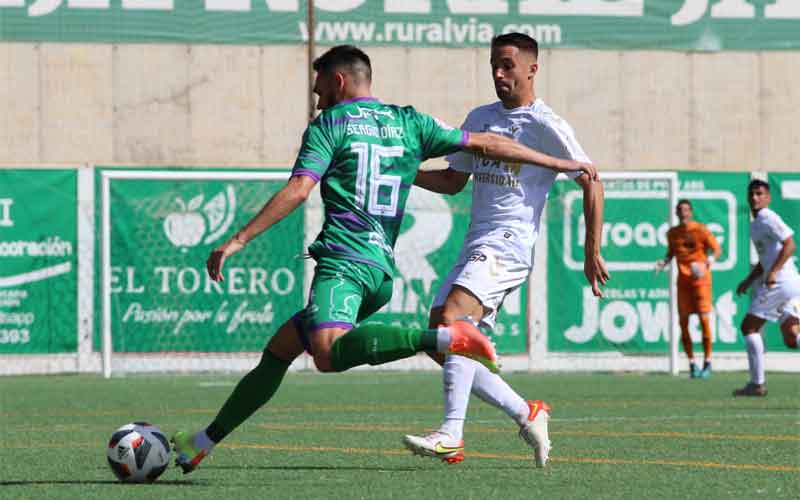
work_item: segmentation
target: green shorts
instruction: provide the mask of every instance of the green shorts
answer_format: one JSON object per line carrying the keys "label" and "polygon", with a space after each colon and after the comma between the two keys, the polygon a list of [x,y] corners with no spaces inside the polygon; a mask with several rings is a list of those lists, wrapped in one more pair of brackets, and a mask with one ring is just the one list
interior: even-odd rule
{"label": "green shorts", "polygon": [[317,261],[307,306],[292,318],[306,349],[310,352],[308,337],[312,333],[321,329],[334,327],[350,329],[360,321],[374,313],[390,301],[394,280],[379,268],[363,263],[332,257],[320,257]]}

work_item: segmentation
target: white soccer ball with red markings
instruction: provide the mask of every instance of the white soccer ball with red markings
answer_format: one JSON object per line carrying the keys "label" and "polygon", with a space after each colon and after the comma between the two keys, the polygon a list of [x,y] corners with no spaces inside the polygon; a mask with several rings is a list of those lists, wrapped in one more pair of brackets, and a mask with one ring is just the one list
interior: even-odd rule
{"label": "white soccer ball with red markings", "polygon": [[113,472],[120,481],[134,483],[153,482],[162,474],[169,464],[171,452],[168,440],[159,428],[146,422],[134,422],[121,427],[114,432],[108,444],[107,451],[108,462]]}

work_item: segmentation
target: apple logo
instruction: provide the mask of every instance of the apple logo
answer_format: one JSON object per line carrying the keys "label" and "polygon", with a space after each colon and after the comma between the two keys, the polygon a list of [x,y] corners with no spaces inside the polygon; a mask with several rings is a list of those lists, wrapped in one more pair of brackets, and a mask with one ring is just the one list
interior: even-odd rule
{"label": "apple logo", "polygon": [[206,231],[206,223],[204,218],[200,213],[196,212],[202,204],[203,200],[202,194],[192,198],[187,205],[181,197],[176,197],[176,203],[181,211],[169,213],[164,220],[164,231],[170,242],[174,245],[181,248],[181,252],[186,252],[188,247],[192,247],[197,245],[201,242]]}
{"label": "apple logo", "polygon": [[184,253],[191,247],[211,244],[225,235],[233,222],[236,214],[237,200],[234,186],[228,183],[224,189],[205,201],[203,193],[195,196],[187,203],[179,196],[174,200],[180,210],[168,214],[163,221],[163,227],[165,234],[170,242]]}

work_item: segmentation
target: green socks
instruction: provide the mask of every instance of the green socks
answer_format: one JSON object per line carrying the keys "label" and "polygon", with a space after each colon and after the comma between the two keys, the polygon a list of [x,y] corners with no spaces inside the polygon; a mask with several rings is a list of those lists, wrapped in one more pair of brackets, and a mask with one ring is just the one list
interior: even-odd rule
{"label": "green socks", "polygon": [[243,377],[227,400],[218,414],[206,431],[210,439],[216,443],[220,441],[254,413],[274,395],[291,363],[278,358],[266,348],[258,365]]}
{"label": "green socks", "polygon": [[[339,372],[364,364],[376,365],[412,356],[419,351],[436,351],[438,330],[413,329],[376,324],[366,324],[349,331],[334,342],[331,354],[331,363],[334,370]],[[206,434],[214,443],[218,443],[272,398],[282,381],[291,363],[280,359],[265,348],[259,364],[242,378],[213,421],[206,430]]]}
{"label": "green socks", "polygon": [[335,371],[340,372],[364,364],[377,365],[409,357],[420,351],[436,351],[438,333],[437,329],[428,330],[414,329],[376,324],[366,324],[351,330],[336,340],[331,348],[331,365]]}

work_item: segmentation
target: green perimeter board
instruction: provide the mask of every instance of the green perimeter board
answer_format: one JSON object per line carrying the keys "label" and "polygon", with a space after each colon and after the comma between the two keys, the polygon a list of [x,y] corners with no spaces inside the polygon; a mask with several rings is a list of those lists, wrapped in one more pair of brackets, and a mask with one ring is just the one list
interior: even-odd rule
{"label": "green perimeter board", "polygon": [[77,171],[73,169],[0,169],[0,354],[39,354],[75,352],[77,347],[77,258]]}
{"label": "green perimeter board", "polygon": [[[599,301],[593,297],[582,274],[583,230],[580,192],[574,183],[560,182],[556,184],[548,209],[549,258],[548,267],[548,320],[549,326],[548,349],[557,352],[590,352],[619,351],[629,354],[666,352],[668,348],[668,330],[671,319],[669,311],[669,274],[654,274],[653,264],[666,254],[666,232],[670,226],[668,218],[674,207],[670,207],[665,190],[654,184],[638,185],[617,181],[606,184],[605,225],[602,250],[605,260],[616,266],[606,290],[606,298]],[[747,173],[707,173],[679,172],[679,198],[687,198],[693,203],[696,219],[709,227],[721,243],[723,254],[713,270],[714,311],[712,326],[716,351],[742,351],[743,345],[738,329],[749,303],[747,296],[736,296],[735,288],[749,270],[749,214],[743,193],[749,180]],[[694,316],[689,323],[694,341],[701,341],[698,320]],[[784,349],[779,339],[768,339],[767,345],[772,350]],[[565,211],[565,199],[569,204],[569,211]]]}
{"label": "green perimeter board", "polygon": [[612,278],[604,289],[607,298],[599,300],[594,297],[583,273],[585,227],[582,206],[582,191],[575,182],[558,181],[552,190],[547,212],[548,234],[548,350],[555,352],[586,352],[619,351],[630,353],[648,353],[663,352],[667,349],[670,314],[667,287],[653,274],[652,265],[665,254],[665,242],[669,212],[668,183],[663,180],[604,180],[605,192],[604,229],[601,243],[602,254],[608,264]]}
{"label": "green perimeter board", "polygon": [[[312,268],[300,257],[305,251],[304,241],[311,241],[319,228],[304,236],[304,220],[321,219],[319,204],[310,202],[248,245],[247,249],[229,260],[225,269],[242,268],[242,283],[235,285],[227,278],[221,294],[206,280],[204,264],[209,252],[253,216],[284,181],[248,182],[246,188],[230,181],[149,181],[112,180],[112,261],[114,281],[112,308],[113,349],[117,352],[197,351],[259,351],[278,326],[304,305],[306,272]],[[392,300],[369,320],[425,328],[434,293],[457,260],[470,220],[471,188],[455,196],[446,196],[417,189],[411,191],[401,232],[395,248],[398,269]],[[522,353],[527,351],[526,323],[527,285],[506,299],[493,334],[499,353]],[[234,219],[217,239],[209,240],[220,229],[225,211],[236,205]],[[252,323],[241,323],[230,333],[237,309],[254,313]],[[100,240],[97,236],[97,322],[100,326]],[[95,347],[100,349],[100,327],[95,333]],[[221,309],[230,313],[226,321],[217,314]],[[227,185],[231,184],[235,194],[229,196]],[[262,281],[269,292],[263,295]]]}
{"label": "green perimeter board", "polygon": [[[794,230],[794,242],[800,244],[800,173],[769,173],[768,177],[772,199],[770,208],[781,216],[785,223]],[[764,337],[768,350],[789,350],[784,347],[780,330],[778,324],[768,322],[764,330]],[[794,265],[800,266],[800,251],[796,251]]]}
{"label": "green perimeter board", "polygon": [[[219,352],[262,351],[266,341],[285,320],[303,306],[303,211],[296,211],[271,229],[268,237],[259,237],[226,263],[223,282],[218,284],[208,279],[205,264],[210,252],[254,216],[271,196],[285,184],[285,178],[274,180],[194,180],[112,179],[110,187],[112,295],[111,307],[113,348],[115,352]],[[102,268],[98,236],[97,271],[97,319],[101,317],[100,279]],[[95,345],[99,348],[101,331],[99,327],[95,329]],[[100,168],[97,172],[98,208],[100,201]],[[98,212],[98,235],[102,218]]]}
{"label": "green perimeter board", "polygon": [[[617,1],[595,0],[447,0],[408,0],[403,2],[372,0],[327,0],[316,2],[314,39],[324,44],[354,43],[360,45],[451,47],[488,46],[492,36],[516,30],[534,36],[545,47],[606,49],[741,50],[797,50],[800,46],[796,25],[800,20],[800,5],[794,0],[777,0],[765,4],[739,0],[637,0]],[[105,0],[4,0],[0,5],[0,39],[14,41],[146,43],[150,42],[177,43],[296,44],[308,39],[306,22],[307,2],[291,0],[125,0],[121,2]]]}
{"label": "green perimeter board", "polygon": [[[679,198],[686,198],[692,202],[695,220],[706,225],[716,237],[722,248],[721,258],[712,266],[713,293],[712,334],[714,341],[714,350],[720,352],[743,352],[745,348],[739,327],[749,305],[749,299],[746,295],[736,296],[736,289],[739,283],[749,272],[749,214],[745,194],[750,175],[743,173],[711,173],[679,172],[680,189]],[[694,342],[701,343],[701,332],[697,315],[690,317],[690,329]],[[662,274],[662,281],[666,287],[668,277]]]}

